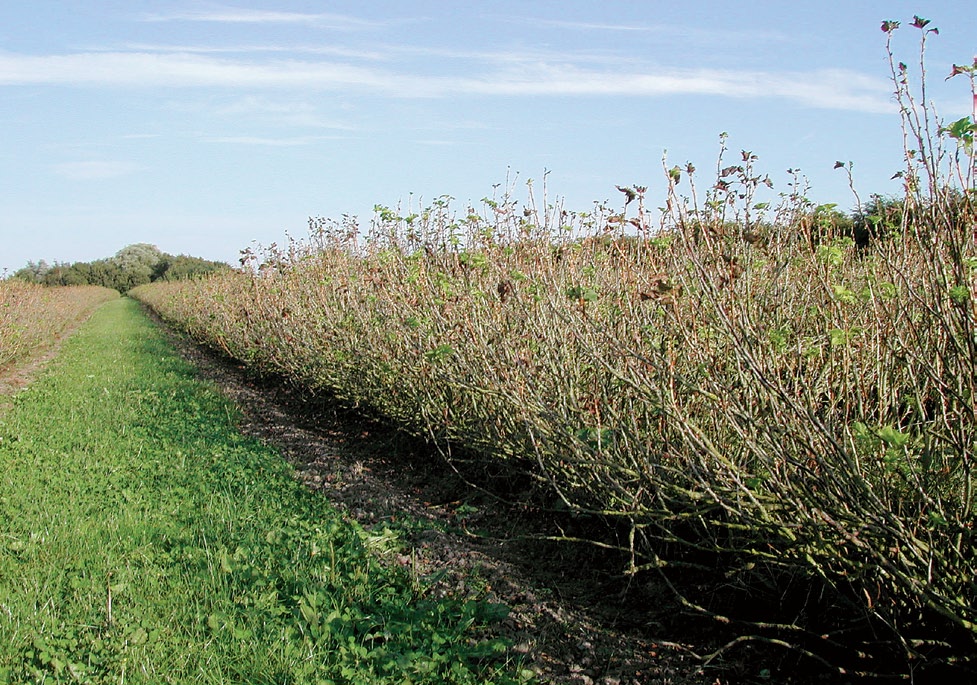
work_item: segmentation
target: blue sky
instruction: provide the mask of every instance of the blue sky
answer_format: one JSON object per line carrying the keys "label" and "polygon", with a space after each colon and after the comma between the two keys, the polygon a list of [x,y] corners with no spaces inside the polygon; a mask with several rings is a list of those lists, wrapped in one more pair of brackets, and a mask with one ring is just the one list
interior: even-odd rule
{"label": "blue sky", "polygon": [[900,58],[914,66],[918,32],[908,26],[915,12],[931,19],[941,34],[930,39],[928,57],[933,99],[948,121],[970,114],[969,84],[962,78],[944,82],[953,62],[969,65],[977,52],[977,16],[963,0],[806,2],[455,1],[446,0],[170,2],[131,0],[0,2],[0,273],[39,259],[69,262],[107,257],[129,243],[150,242],[167,251],[235,262],[241,248],[306,235],[308,217],[355,214],[367,225],[374,205],[422,204],[444,194],[455,197],[460,211],[509,177],[546,179],[551,197],[561,196],[567,209],[586,211],[595,200],[622,200],[614,185],[647,184],[650,207],[661,203],[664,191],[661,161],[713,168],[721,132],[727,132],[730,151],[752,150],[779,193],[787,191],[788,168],[800,168],[811,182],[810,198],[850,208],[855,201],[834,161],[852,161],[859,194],[898,191],[890,177],[901,165],[900,123],[893,104],[880,22],[887,18],[904,22],[894,41]]}

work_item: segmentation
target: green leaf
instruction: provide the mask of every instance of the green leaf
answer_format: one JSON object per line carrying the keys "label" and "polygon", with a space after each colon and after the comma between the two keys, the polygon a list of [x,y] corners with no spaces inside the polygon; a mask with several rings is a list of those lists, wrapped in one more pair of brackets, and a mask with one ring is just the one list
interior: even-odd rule
{"label": "green leaf", "polygon": [[834,284],[831,286],[832,294],[836,301],[846,304],[854,304],[858,299],[855,293],[844,285],[838,284]]}
{"label": "green leaf", "polygon": [[588,286],[571,286],[566,292],[568,298],[572,300],[578,301],[595,302],[598,298],[598,293],[596,288]]}
{"label": "green leaf", "polygon": [[775,351],[782,353],[788,349],[790,337],[790,331],[785,328],[777,328],[769,330],[768,337],[770,342]]}
{"label": "green leaf", "polygon": [[747,478],[744,482],[748,489],[752,491],[756,491],[762,486],[764,479],[759,477],[754,476]]}
{"label": "green leaf", "polygon": [[878,437],[890,447],[904,447],[909,443],[911,436],[902,432],[895,428],[887,425],[878,430]]}
{"label": "green leaf", "polygon": [[836,328],[830,330],[828,333],[831,346],[836,347],[842,346],[847,344],[849,340],[849,332],[842,329]]}
{"label": "green leaf", "polygon": [[970,138],[972,142],[973,135],[977,130],[977,126],[968,115],[956,121],[943,129],[953,138],[958,139]]}
{"label": "green leaf", "polygon": [[894,298],[897,296],[898,292],[896,285],[890,282],[883,282],[878,284],[879,291],[883,299],[889,300]]}
{"label": "green leaf", "polygon": [[219,556],[219,562],[222,573],[228,574],[232,573],[233,569],[229,558],[226,549],[221,549]]}
{"label": "green leaf", "polygon": [[841,246],[835,245],[819,245],[817,253],[817,258],[821,261],[834,266],[841,266],[844,261],[844,251]]}
{"label": "green leaf", "polygon": [[962,305],[967,301],[970,295],[969,289],[963,285],[950,288],[949,293],[950,298],[955,304]]}
{"label": "green leaf", "polygon": [[454,352],[454,349],[451,345],[443,344],[425,353],[425,357],[429,363],[434,363],[439,362],[451,356]]}

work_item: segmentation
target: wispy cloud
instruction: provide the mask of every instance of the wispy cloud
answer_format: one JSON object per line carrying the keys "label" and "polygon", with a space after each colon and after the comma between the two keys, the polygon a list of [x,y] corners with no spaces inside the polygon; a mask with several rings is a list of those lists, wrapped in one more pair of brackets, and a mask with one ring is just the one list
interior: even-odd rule
{"label": "wispy cloud", "polygon": [[395,97],[500,96],[603,96],[657,97],[680,95],[696,95],[762,99],[773,98],[789,100],[809,107],[874,112],[891,112],[890,88],[885,81],[847,70],[781,71],[671,68],[623,62],[619,65],[579,64],[569,61],[538,59],[501,52],[492,56],[480,55],[481,64],[450,65],[461,73],[445,73],[443,63],[419,65],[408,71],[334,62],[292,59],[262,61],[182,53],[118,52],[85,53],[39,56],[0,53],[0,85],[36,84],[131,87],[215,87],[258,90],[331,91],[347,95],[376,94]]}
{"label": "wispy cloud", "polygon": [[294,147],[307,146],[327,140],[342,140],[347,136],[305,136],[278,138],[255,136],[220,136],[203,138],[203,142],[211,143],[258,146],[273,147]]}
{"label": "wispy cloud", "polygon": [[630,24],[617,24],[582,22],[566,21],[542,19],[530,20],[537,24],[570,29],[588,31],[634,32],[649,32],[654,28],[646,25]]}
{"label": "wispy cloud", "polygon": [[612,23],[573,21],[527,17],[510,17],[509,21],[523,25],[531,23],[541,26],[583,32],[597,32],[627,34],[651,34],[657,39],[670,42],[695,40],[696,42],[722,45],[731,42],[784,42],[792,40],[791,36],[782,32],[757,29],[743,30],[702,28],[698,26],[671,24]]}
{"label": "wispy cloud", "polygon": [[458,141],[442,139],[418,139],[411,141],[415,144],[420,145],[440,147],[456,147],[459,145]]}
{"label": "wispy cloud", "polygon": [[491,95],[551,95],[655,97],[685,95],[717,96],[741,99],[757,99],[774,98],[790,100],[813,108],[848,110],[882,113],[894,110],[889,98],[890,90],[884,81],[846,70],[819,70],[808,72],[778,72],[700,69],[659,69],[651,73],[647,71],[602,71],[579,68],[571,65],[523,65],[492,78],[467,80],[457,86],[461,91]]}
{"label": "wispy cloud", "polygon": [[211,109],[218,116],[239,119],[243,117],[263,121],[307,128],[346,131],[357,130],[357,126],[322,114],[320,106],[304,99],[296,98],[283,99],[280,94],[274,98],[257,95],[247,95],[232,99]]}
{"label": "wispy cloud", "polygon": [[133,163],[125,161],[95,160],[67,162],[54,165],[53,170],[59,175],[72,180],[84,181],[91,180],[100,180],[125,176],[139,171],[141,167]]}
{"label": "wispy cloud", "polygon": [[372,61],[379,61],[389,59],[391,54],[378,50],[366,50],[335,45],[280,44],[246,44],[215,46],[182,44],[178,45],[155,43],[138,43],[130,42],[122,45],[122,49],[93,48],[91,52],[127,52],[160,53],[211,54],[285,54],[322,55]]}
{"label": "wispy cloud", "polygon": [[385,88],[390,84],[390,76],[365,68],[329,62],[282,60],[263,62],[219,58],[184,53],[112,52],[88,53],[44,56],[0,54],[0,85],[41,84],[78,86],[173,87],[323,88],[360,87]]}
{"label": "wispy cloud", "polygon": [[148,22],[198,22],[252,24],[300,24],[314,27],[349,31],[375,28],[381,24],[347,15],[328,13],[309,13],[274,11],[229,7],[179,12],[145,14],[141,20]]}

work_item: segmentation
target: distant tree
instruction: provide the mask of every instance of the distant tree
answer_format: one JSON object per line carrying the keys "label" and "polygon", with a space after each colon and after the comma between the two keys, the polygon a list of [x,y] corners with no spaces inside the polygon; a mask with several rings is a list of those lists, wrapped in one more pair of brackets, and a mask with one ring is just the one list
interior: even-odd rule
{"label": "distant tree", "polygon": [[228,264],[185,255],[173,256],[165,253],[153,244],[137,243],[121,249],[112,257],[89,262],[56,263],[52,266],[45,261],[31,262],[13,274],[12,278],[53,286],[80,285],[91,284],[115,289],[123,293],[137,286],[158,280],[177,280],[196,277],[217,271],[231,268]]}
{"label": "distant tree", "polygon": [[838,209],[834,202],[814,206],[808,211],[802,213],[798,218],[802,234],[807,236],[812,246],[829,243],[838,238],[851,237],[853,221],[849,215]]}
{"label": "distant tree", "polygon": [[165,279],[165,274],[170,268],[174,259],[173,255],[165,254],[153,268],[151,276],[151,281],[153,282]]}
{"label": "distant tree", "polygon": [[66,278],[71,269],[71,264],[56,262],[53,266],[48,269],[44,275],[41,282],[49,286],[60,286],[67,285]]}
{"label": "distant tree", "polygon": [[166,255],[156,246],[148,243],[138,243],[129,245],[119,250],[112,259],[122,268],[132,268],[140,265],[152,268]]}
{"label": "distant tree", "polygon": [[194,278],[230,268],[228,264],[185,255],[173,256],[168,255],[159,263],[163,268],[157,268],[158,274],[153,280],[165,280],[170,281]]}
{"label": "distant tree", "polygon": [[107,259],[101,259],[90,263],[89,268],[89,284],[102,286],[115,289],[124,292],[123,273],[121,268],[111,260]]}
{"label": "distant tree", "polygon": [[940,231],[946,228],[968,226],[973,220],[974,213],[973,196],[954,188],[943,188],[938,199],[921,202],[907,202],[905,198],[873,194],[868,201],[852,212],[852,237],[858,245],[863,246],[901,234],[906,230],[915,232]]}
{"label": "distant tree", "polygon": [[151,282],[154,274],[160,262],[164,260],[165,256],[155,245],[144,243],[130,245],[120,250],[111,260],[118,266],[122,273],[119,279],[119,287],[115,288],[123,293],[134,287]]}
{"label": "distant tree", "polygon": [[82,271],[78,270],[74,264],[64,271],[62,282],[65,286],[88,285],[88,280],[87,275]]}
{"label": "distant tree", "polygon": [[51,268],[47,262],[43,259],[37,262],[28,261],[27,265],[14,273],[12,277],[31,283],[42,283],[46,274]]}
{"label": "distant tree", "polygon": [[71,285],[85,285],[93,283],[92,276],[92,267],[91,263],[85,262],[74,262],[71,267],[71,278],[75,280]]}
{"label": "distant tree", "polygon": [[903,222],[905,207],[905,201],[901,198],[887,197],[880,194],[872,194],[868,202],[857,208],[851,213],[852,223],[851,236],[859,246],[865,247],[875,240],[888,236],[901,229]]}

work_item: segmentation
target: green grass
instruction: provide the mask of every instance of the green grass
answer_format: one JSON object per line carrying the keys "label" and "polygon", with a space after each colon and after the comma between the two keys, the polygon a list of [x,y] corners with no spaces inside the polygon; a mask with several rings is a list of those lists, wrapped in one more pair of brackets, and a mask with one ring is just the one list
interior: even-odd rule
{"label": "green grass", "polygon": [[505,615],[505,608],[488,602],[429,602],[406,572],[381,568],[365,548],[363,532],[341,518],[322,498],[300,486],[279,454],[235,430],[236,409],[195,375],[130,299],[108,302],[65,346],[60,357],[0,421],[0,682],[159,683],[295,683],[516,682],[504,645],[485,626]]}

